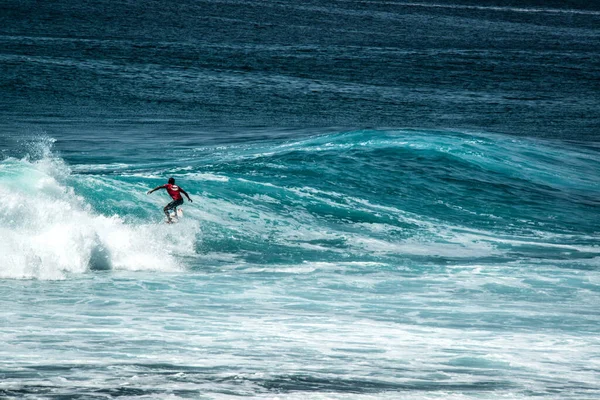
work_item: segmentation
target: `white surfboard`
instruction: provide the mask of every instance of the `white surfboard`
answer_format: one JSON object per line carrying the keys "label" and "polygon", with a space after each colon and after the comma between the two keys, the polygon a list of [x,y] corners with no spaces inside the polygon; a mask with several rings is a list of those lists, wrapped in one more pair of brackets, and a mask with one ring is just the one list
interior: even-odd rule
{"label": "white surfboard", "polygon": [[171,212],[170,214],[171,218],[171,222],[169,222],[168,220],[165,222],[170,223],[175,223],[179,222],[180,219],[183,218],[183,211],[181,208],[177,208],[177,212],[175,213]]}

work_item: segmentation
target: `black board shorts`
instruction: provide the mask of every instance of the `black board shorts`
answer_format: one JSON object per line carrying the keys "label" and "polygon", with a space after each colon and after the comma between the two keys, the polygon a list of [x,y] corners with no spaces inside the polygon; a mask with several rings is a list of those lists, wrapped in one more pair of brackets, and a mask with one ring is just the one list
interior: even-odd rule
{"label": "black board shorts", "polygon": [[177,199],[179,200],[175,200],[167,204],[168,205],[164,208],[167,210],[170,210],[179,206],[182,204],[183,204],[184,200],[182,199]]}

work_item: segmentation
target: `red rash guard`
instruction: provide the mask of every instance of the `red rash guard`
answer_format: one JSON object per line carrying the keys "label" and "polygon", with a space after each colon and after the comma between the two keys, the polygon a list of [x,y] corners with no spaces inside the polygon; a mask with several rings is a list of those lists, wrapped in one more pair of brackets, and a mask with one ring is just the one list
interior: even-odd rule
{"label": "red rash guard", "polygon": [[180,191],[180,189],[177,185],[171,184],[165,184],[164,187],[173,200],[181,200],[182,198]]}

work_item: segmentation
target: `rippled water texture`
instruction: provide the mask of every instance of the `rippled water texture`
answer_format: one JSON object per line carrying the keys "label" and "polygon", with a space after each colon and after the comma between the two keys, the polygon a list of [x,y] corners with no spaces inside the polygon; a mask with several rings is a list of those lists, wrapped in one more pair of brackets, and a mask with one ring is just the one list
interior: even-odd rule
{"label": "rippled water texture", "polygon": [[[3,395],[10,397],[76,396],[225,397],[238,396],[301,398],[496,397],[556,396],[579,398],[597,394],[598,303],[599,299],[597,193],[600,165],[596,149],[569,144],[484,134],[400,130],[344,132],[243,144],[205,146],[180,136],[184,144],[165,151],[164,146],[110,164],[104,156],[123,152],[109,139],[106,154],[80,139],[74,145],[44,136],[22,144],[28,155],[6,158],[0,165],[1,224],[3,263],[0,290],[4,304]],[[164,225],[161,209],[168,196],[144,193],[173,175],[195,200],[183,206],[185,216],[177,225]]]}
{"label": "rippled water texture", "polygon": [[[295,399],[591,399],[600,397],[600,280],[599,9],[594,3],[575,1],[399,1],[91,1],[18,2],[0,6],[0,399],[232,399],[236,398]],[[194,200],[181,206],[184,216],[176,225],[165,225],[162,209],[170,199],[165,192],[145,193],[173,176]]]}

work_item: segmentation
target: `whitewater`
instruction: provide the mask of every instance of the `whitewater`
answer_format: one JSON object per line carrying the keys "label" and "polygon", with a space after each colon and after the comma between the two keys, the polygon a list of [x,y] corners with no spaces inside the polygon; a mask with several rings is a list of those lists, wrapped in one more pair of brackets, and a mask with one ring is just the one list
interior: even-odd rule
{"label": "whitewater", "polygon": [[[0,399],[292,399],[597,399],[600,393],[600,4],[581,0],[258,0],[76,0],[0,2]],[[166,225],[163,207],[172,199],[163,191],[146,194],[172,177],[194,200],[182,205],[184,216],[177,224]]]}
{"label": "whitewater", "polygon": [[[597,148],[564,141],[528,139],[485,133],[410,129],[303,133],[241,143],[208,145],[183,134],[170,149],[140,145],[135,154],[108,136],[104,152],[81,137],[75,142],[45,135],[8,139],[0,166],[0,220],[2,336],[0,393],[6,398],[235,398],[243,395],[258,398],[517,398],[528,397],[595,398],[598,394],[600,259],[598,211],[600,164]],[[195,201],[184,204],[185,218],[176,225],[165,225],[162,209],[169,197],[145,194],[172,175]]]}

